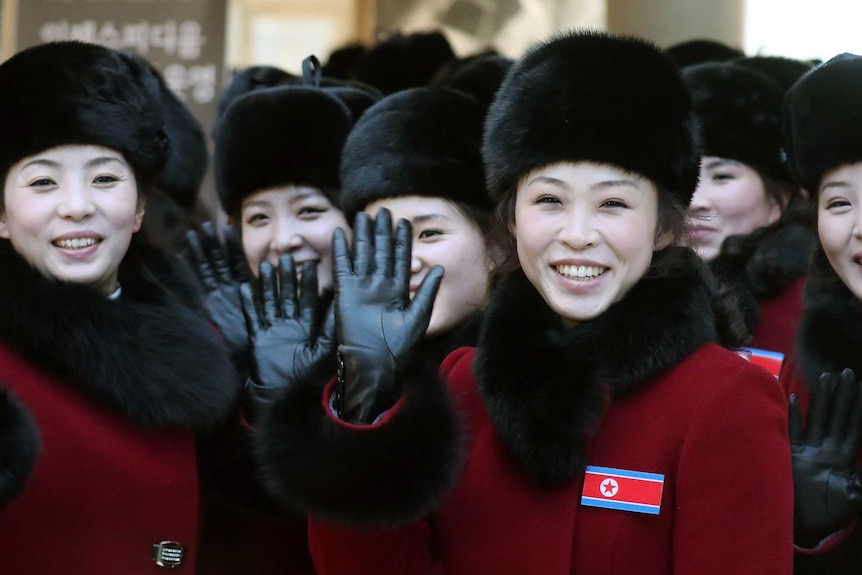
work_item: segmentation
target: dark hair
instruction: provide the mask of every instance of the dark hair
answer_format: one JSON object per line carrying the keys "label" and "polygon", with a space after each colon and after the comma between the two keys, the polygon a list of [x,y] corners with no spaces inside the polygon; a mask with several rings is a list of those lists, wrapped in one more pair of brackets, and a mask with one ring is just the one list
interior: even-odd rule
{"label": "dark hair", "polygon": [[[515,238],[511,232],[511,227],[515,222],[515,206],[517,194],[517,185],[513,185],[502,193],[496,207],[496,215],[491,232],[492,237],[503,250],[503,256],[496,272],[502,276],[521,266],[518,261]],[[657,240],[660,235],[669,235],[670,245],[681,244],[686,237],[686,210],[687,206],[683,204],[678,195],[670,192],[656,185],[656,189],[658,196],[658,215]]]}

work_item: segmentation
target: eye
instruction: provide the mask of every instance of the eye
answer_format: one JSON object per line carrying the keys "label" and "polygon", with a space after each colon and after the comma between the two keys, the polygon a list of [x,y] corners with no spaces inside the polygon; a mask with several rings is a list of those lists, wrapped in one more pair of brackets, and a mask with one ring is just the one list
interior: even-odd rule
{"label": "eye", "polygon": [[561,205],[562,202],[557,197],[553,196],[540,196],[536,201],[536,203],[540,204],[557,205]]}
{"label": "eye", "polygon": [[851,204],[845,199],[833,199],[828,202],[826,206],[826,210],[831,210],[838,209],[846,207],[850,207]]}
{"label": "eye", "polygon": [[629,208],[628,204],[620,200],[612,199],[613,200],[608,200],[603,203],[601,207],[614,208]]}
{"label": "eye", "polygon": [[93,181],[93,183],[98,184],[104,185],[114,183],[120,181],[117,177],[110,175],[101,175],[96,177]]}
{"label": "eye", "polygon": [[726,181],[735,179],[735,175],[731,173],[722,172],[712,173],[712,181]]}
{"label": "eye", "polygon": [[43,188],[57,185],[55,181],[54,181],[49,178],[38,178],[30,183],[29,186],[32,187]]}
{"label": "eye", "polygon": [[425,229],[419,233],[418,238],[421,239],[427,239],[443,235],[443,232],[441,230],[433,229]]}
{"label": "eye", "polygon": [[310,206],[302,207],[298,212],[298,216],[303,219],[315,219],[328,210],[323,208]]}
{"label": "eye", "polygon": [[245,217],[245,222],[250,225],[261,225],[267,222],[269,218],[265,214],[259,213],[254,213],[249,215]]}

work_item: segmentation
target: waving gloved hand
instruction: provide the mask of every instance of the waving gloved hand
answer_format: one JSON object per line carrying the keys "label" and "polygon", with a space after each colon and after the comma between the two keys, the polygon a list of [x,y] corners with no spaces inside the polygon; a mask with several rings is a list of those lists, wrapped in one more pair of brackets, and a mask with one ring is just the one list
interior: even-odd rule
{"label": "waving gloved hand", "polygon": [[815,387],[809,408],[807,423],[803,431],[802,415],[798,400],[793,394],[790,399],[789,427],[791,446],[795,497],[795,518],[796,542],[805,547],[812,547],[826,537],[846,527],[862,508],[862,484],[856,467],[857,455],[862,427],[862,393],[852,370],[846,369],[840,374],[823,373]]}
{"label": "waving gloved hand", "polygon": [[334,236],[336,337],[338,341],[339,379],[336,397],[336,410],[340,418],[351,423],[366,424],[394,405],[398,395],[397,378],[410,361],[428,326],[436,294],[443,276],[443,268],[438,265],[427,274],[411,302],[409,292],[412,245],[412,226],[405,220],[399,220],[393,244],[390,212],[381,208],[372,231],[372,221],[366,213],[359,213],[356,219],[353,255],[349,255],[344,230],[337,229]]}
{"label": "waving gloved hand", "polygon": [[246,319],[250,345],[250,376],[246,386],[247,419],[252,419],[271,399],[275,390],[303,378],[335,372],[333,333],[334,329],[334,315],[331,309],[321,325],[316,263],[307,262],[303,265],[298,296],[295,264],[292,256],[284,255],[279,258],[279,266],[277,270],[268,262],[261,263],[259,277],[259,301],[255,301],[251,284],[243,284],[241,288],[242,308]]}
{"label": "waving gloved hand", "polygon": [[240,302],[240,284],[248,279],[248,267],[242,249],[241,244],[232,227],[226,226],[224,230],[224,243],[219,240],[214,224],[205,221],[199,232],[189,231],[186,236],[189,250],[188,259],[197,273],[206,293],[206,305],[211,320],[218,328],[235,362],[243,364],[248,345],[248,336]]}

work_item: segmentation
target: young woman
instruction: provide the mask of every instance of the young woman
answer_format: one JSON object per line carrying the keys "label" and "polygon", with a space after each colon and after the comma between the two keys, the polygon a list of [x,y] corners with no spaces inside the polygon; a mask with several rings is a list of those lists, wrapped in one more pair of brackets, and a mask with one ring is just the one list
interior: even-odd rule
{"label": "young woman", "polygon": [[388,96],[367,111],[353,129],[345,145],[340,166],[344,212],[350,222],[360,210],[374,215],[382,208],[388,209],[396,219],[411,221],[413,232],[410,287],[411,295],[434,266],[443,266],[446,274],[435,299],[434,312],[422,343],[422,352],[429,361],[440,363],[450,351],[465,345],[475,345],[481,312],[488,300],[497,249],[492,236],[493,206],[485,187],[481,150],[484,110],[480,104],[468,96],[446,89],[416,88]]}
{"label": "young woman", "polygon": [[802,308],[802,291],[814,234],[802,212],[805,208],[798,188],[783,163],[781,119],[783,92],[771,79],[758,72],[725,63],[709,63],[683,69],[682,76],[692,94],[696,113],[702,129],[703,151],[699,183],[689,207],[689,231],[691,246],[710,266],[719,279],[733,288],[739,298],[747,325],[753,336],[749,346],[783,354],[790,352]]}
{"label": "young woman", "polygon": [[[862,147],[856,135],[862,126],[862,114],[858,105],[862,90],[862,58],[844,54],[809,72],[789,91],[785,106],[788,163],[803,187],[811,192],[816,206],[818,241],[805,292],[805,310],[800,323],[795,356],[785,368],[784,385],[791,398],[792,445],[796,504],[796,572],[800,574],[857,574],[862,568],[862,533],[858,524],[862,516],[862,484],[859,463],[859,436],[862,431],[862,397],[857,379],[862,375],[862,248]],[[808,412],[808,420],[803,428],[802,413]]]}
{"label": "young woman", "polygon": [[131,55],[88,44],[69,42],[39,46],[19,53],[0,66],[0,118],[5,136],[0,151],[0,171],[3,175],[0,221],[0,378],[3,414],[0,418],[0,528],[3,571],[27,573],[152,573],[162,567],[194,572],[198,533],[199,475],[196,460],[195,435],[215,428],[229,417],[239,390],[224,345],[206,320],[194,278],[177,258],[150,249],[136,234],[141,226],[148,189],[169,154],[170,144],[163,129],[158,81],[145,62]]}
{"label": "young woman", "polygon": [[410,300],[411,225],[402,219],[392,240],[388,211],[380,210],[375,225],[363,214],[358,215],[352,256],[342,232],[336,232],[336,331],[340,369],[335,381],[299,381],[287,388],[261,420],[258,452],[274,494],[310,515],[310,544],[318,573],[503,573],[567,575],[571,573],[790,574],[792,561],[792,490],[785,401],[776,380],[714,342],[737,342],[739,317],[721,300],[708,272],[691,250],[673,245],[684,231],[685,208],[697,184],[698,160],[689,96],[670,61],[649,43],[592,33],[565,34],[528,52],[510,71],[489,113],[483,147],[488,185],[504,217],[520,267],[501,279],[486,309],[477,346],[452,352],[439,370],[414,353],[426,329],[443,270],[435,267]]}

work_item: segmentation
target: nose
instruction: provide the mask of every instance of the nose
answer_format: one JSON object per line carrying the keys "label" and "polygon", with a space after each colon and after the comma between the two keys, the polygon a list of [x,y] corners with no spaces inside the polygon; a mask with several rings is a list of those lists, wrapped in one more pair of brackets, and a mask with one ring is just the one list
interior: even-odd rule
{"label": "nose", "polygon": [[585,207],[571,210],[568,216],[567,221],[560,233],[560,241],[573,249],[583,249],[587,247],[596,245],[600,239],[598,230],[596,226],[595,214],[589,209]]}
{"label": "nose", "polygon": [[271,243],[271,250],[279,254],[291,253],[303,245],[303,237],[294,226],[282,224],[276,226]]}
{"label": "nose", "polygon": [[709,202],[709,184],[705,183],[703,179],[701,179],[696,188],[691,201],[687,210],[691,214],[702,214],[709,211],[710,207]]}
{"label": "nose", "polygon": [[85,186],[75,183],[63,185],[60,199],[57,209],[58,215],[64,219],[75,221],[81,221],[93,215],[96,210],[96,206],[94,202],[89,189]]}

